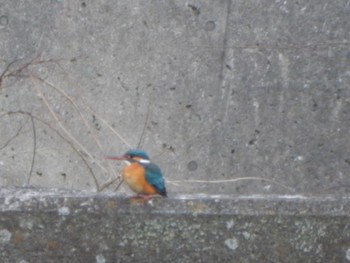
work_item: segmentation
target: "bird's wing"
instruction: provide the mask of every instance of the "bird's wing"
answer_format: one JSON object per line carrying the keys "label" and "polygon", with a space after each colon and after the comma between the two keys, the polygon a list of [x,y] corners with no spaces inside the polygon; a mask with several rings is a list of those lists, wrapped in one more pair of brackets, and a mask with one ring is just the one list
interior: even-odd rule
{"label": "bird's wing", "polygon": [[166,195],[166,190],[164,180],[162,173],[160,169],[156,164],[150,163],[146,165],[145,164],[146,176],[146,181],[153,186],[158,190],[160,194],[165,195]]}

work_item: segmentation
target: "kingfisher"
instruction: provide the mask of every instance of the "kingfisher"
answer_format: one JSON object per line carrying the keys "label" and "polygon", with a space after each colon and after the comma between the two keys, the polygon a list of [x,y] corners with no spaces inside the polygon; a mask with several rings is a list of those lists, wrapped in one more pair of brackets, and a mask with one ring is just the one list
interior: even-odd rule
{"label": "kingfisher", "polygon": [[122,174],[124,180],[130,188],[132,190],[137,193],[137,197],[147,200],[151,198],[155,195],[167,196],[163,175],[159,166],[151,162],[149,156],[145,151],[137,149],[131,149],[121,156],[117,157],[106,157],[106,159],[115,160],[121,160],[126,161],[128,165],[123,169]]}

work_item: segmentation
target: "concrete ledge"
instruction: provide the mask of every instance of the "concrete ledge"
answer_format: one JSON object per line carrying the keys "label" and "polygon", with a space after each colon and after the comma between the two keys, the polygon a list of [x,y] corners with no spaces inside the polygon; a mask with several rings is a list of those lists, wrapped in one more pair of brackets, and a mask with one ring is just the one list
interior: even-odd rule
{"label": "concrete ledge", "polygon": [[62,190],[27,188],[0,188],[0,252],[1,262],[121,262],[346,262],[350,261],[350,197],[325,196],[313,197],[296,195],[292,196],[209,196],[205,195],[177,196],[166,198],[156,198],[145,204],[131,202],[129,198],[112,194],[101,194]]}

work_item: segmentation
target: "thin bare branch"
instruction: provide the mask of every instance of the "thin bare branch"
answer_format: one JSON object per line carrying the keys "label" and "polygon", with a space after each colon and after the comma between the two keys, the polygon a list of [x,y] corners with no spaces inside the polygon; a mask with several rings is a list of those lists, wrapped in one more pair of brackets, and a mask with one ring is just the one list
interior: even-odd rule
{"label": "thin bare branch", "polygon": [[28,68],[29,66],[33,64],[36,59],[38,59],[38,57],[34,57],[36,58],[31,59],[29,62],[25,63],[21,66],[19,68],[15,69],[14,70],[10,72],[3,76],[6,77],[17,77],[22,74],[22,72],[23,70]]}
{"label": "thin bare branch", "polygon": [[[90,132],[100,150],[103,151],[101,143],[99,141],[95,132],[91,127],[77,104],[72,97],[69,96],[65,91],[51,83],[37,76],[31,76],[34,78],[42,82],[48,86],[52,88],[59,93],[69,101],[77,111],[79,114],[85,126]],[[98,166],[104,171],[106,171],[106,169],[98,162],[95,159],[90,152],[86,149],[69,133],[69,137],[74,140],[77,145],[82,148],[82,149],[91,159],[95,161]],[[45,99],[44,103],[45,102],[46,106],[48,106],[48,102],[46,98]],[[55,117],[56,121],[60,118],[54,113],[55,114],[54,119]],[[40,93],[44,96],[43,94],[40,89]],[[68,130],[64,129],[67,134]],[[49,111],[52,112],[54,111]]]}
{"label": "thin bare branch", "polygon": [[85,154],[90,158],[93,160],[94,159],[92,155],[87,151],[83,145],[79,142],[77,140],[65,127],[57,115],[52,108],[46,97],[42,92],[40,88],[35,83],[35,81],[39,81],[33,76],[31,76],[31,78],[36,89],[39,97],[41,98],[48,109],[52,116],[55,120],[56,122],[62,130],[75,144],[79,146],[84,153]]}
{"label": "thin bare branch", "polygon": [[[12,141],[17,137],[18,137],[20,133],[24,126],[24,124],[22,124],[15,134],[8,140],[5,143],[0,149],[0,151],[7,147],[11,142]],[[0,116],[1,117],[4,115]]]}
{"label": "thin bare branch", "polygon": [[[6,113],[6,115],[21,114],[31,116],[36,120],[45,125],[53,131],[64,141],[70,146],[73,150],[81,159],[86,166],[92,176],[93,179],[96,186],[97,192],[100,189],[98,181],[92,169],[89,165],[87,161],[85,159],[83,155],[74,145],[71,141],[70,141],[56,129],[54,128],[47,122],[29,112],[21,111],[10,111]],[[4,116],[5,114],[1,115]]]}
{"label": "thin bare branch", "polygon": [[118,184],[114,190],[115,191],[117,191],[124,181],[125,180],[121,177],[119,184]]}
{"label": "thin bare branch", "polygon": [[119,138],[122,142],[130,148],[132,148],[131,144],[126,141],[110,124],[98,114],[93,111],[86,103],[84,103],[85,107],[92,113],[106,126]]}
{"label": "thin bare branch", "polygon": [[37,144],[36,129],[34,119],[32,115],[29,115],[31,119],[33,134],[33,150],[31,166],[28,177],[27,182],[28,186],[30,184],[30,180],[31,180],[32,173],[34,166],[36,154]]}
{"label": "thin bare branch", "polygon": [[[126,141],[116,130],[112,127],[98,114],[92,109],[91,109],[83,98],[81,98],[82,103],[81,104],[92,114],[100,120],[115,134],[116,134],[119,139],[130,148],[131,148],[131,144]],[[79,85],[73,80],[72,79],[62,66],[56,61],[55,60],[56,65],[60,68],[69,81],[73,83],[75,86],[79,87]],[[102,148],[101,144],[98,144],[101,150],[103,151],[103,146]]]}
{"label": "thin bare branch", "polygon": [[104,184],[100,187],[99,192],[103,191],[104,189],[108,187],[114,183],[119,180],[120,181],[115,190],[116,191],[119,187],[122,184],[123,180],[121,176],[119,176],[115,178],[108,182]]}
{"label": "thin bare branch", "polygon": [[0,76],[0,91],[2,88],[2,84],[3,80],[7,75],[7,73],[12,65],[21,59],[17,59],[13,61],[8,64]]}
{"label": "thin bare branch", "polygon": [[[145,134],[148,123],[148,121],[150,113],[150,106],[152,102],[152,97],[151,95],[150,98],[147,108],[147,112],[146,117],[144,123],[143,129],[138,143],[136,148],[140,148],[142,146],[142,142],[144,137],[144,133]],[[150,94],[152,95],[152,93]]]}

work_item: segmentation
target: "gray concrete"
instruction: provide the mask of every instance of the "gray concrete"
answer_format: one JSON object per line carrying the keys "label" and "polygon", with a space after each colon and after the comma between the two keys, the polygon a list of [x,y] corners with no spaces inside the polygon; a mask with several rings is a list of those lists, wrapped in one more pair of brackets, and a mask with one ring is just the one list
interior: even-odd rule
{"label": "gray concrete", "polygon": [[[348,204],[350,156],[350,29],[349,22],[350,4],[349,0],[273,1],[234,0],[162,1],[0,1],[0,186],[31,186],[85,190],[81,192],[23,190],[12,188],[1,190],[0,242],[2,257],[10,262],[72,262],[73,256],[79,262],[135,262],[145,255],[150,257],[144,261],[172,262],[178,258],[180,262],[210,261],[267,262],[347,262],[350,258]],[[93,194],[119,175],[122,166],[103,159],[105,155],[118,154],[138,146],[148,151],[164,172],[170,199],[156,199],[150,204],[136,205],[114,193],[114,185],[105,189],[103,194]],[[122,185],[117,194],[125,194],[128,190]],[[181,194],[205,193],[184,198]]]}
{"label": "gray concrete", "polygon": [[[229,180],[241,177],[260,177],[281,183],[300,193],[321,193],[348,192],[350,160],[349,126],[350,94],[349,1],[312,0],[307,3],[284,1],[214,1],[204,0],[191,2],[175,1],[86,1],[74,2],[58,1],[2,1],[0,8],[0,69],[4,72],[0,94],[0,185],[30,185],[97,190],[92,172],[100,186],[116,176],[121,167],[112,165],[102,158],[107,154],[119,154],[140,144],[163,169],[168,180],[169,191],[176,193],[201,192],[215,194],[285,193],[286,189],[270,182],[255,180],[215,184],[205,183],[170,183],[181,180]],[[6,66],[16,59],[20,59],[6,71]],[[28,113],[34,116],[34,129]],[[34,145],[33,129],[37,137]],[[31,60],[32,65],[24,67]]]}
{"label": "gray concrete", "polygon": [[0,193],[0,255],[3,262],[132,262],[293,262],[350,262],[350,234],[349,227],[350,199],[346,197],[325,196],[318,198],[307,196],[287,196],[269,195],[239,196],[179,195],[168,198],[157,198],[146,204],[133,203],[127,198],[118,195],[96,194],[89,192],[73,192],[53,190],[16,188],[1,188]]}

